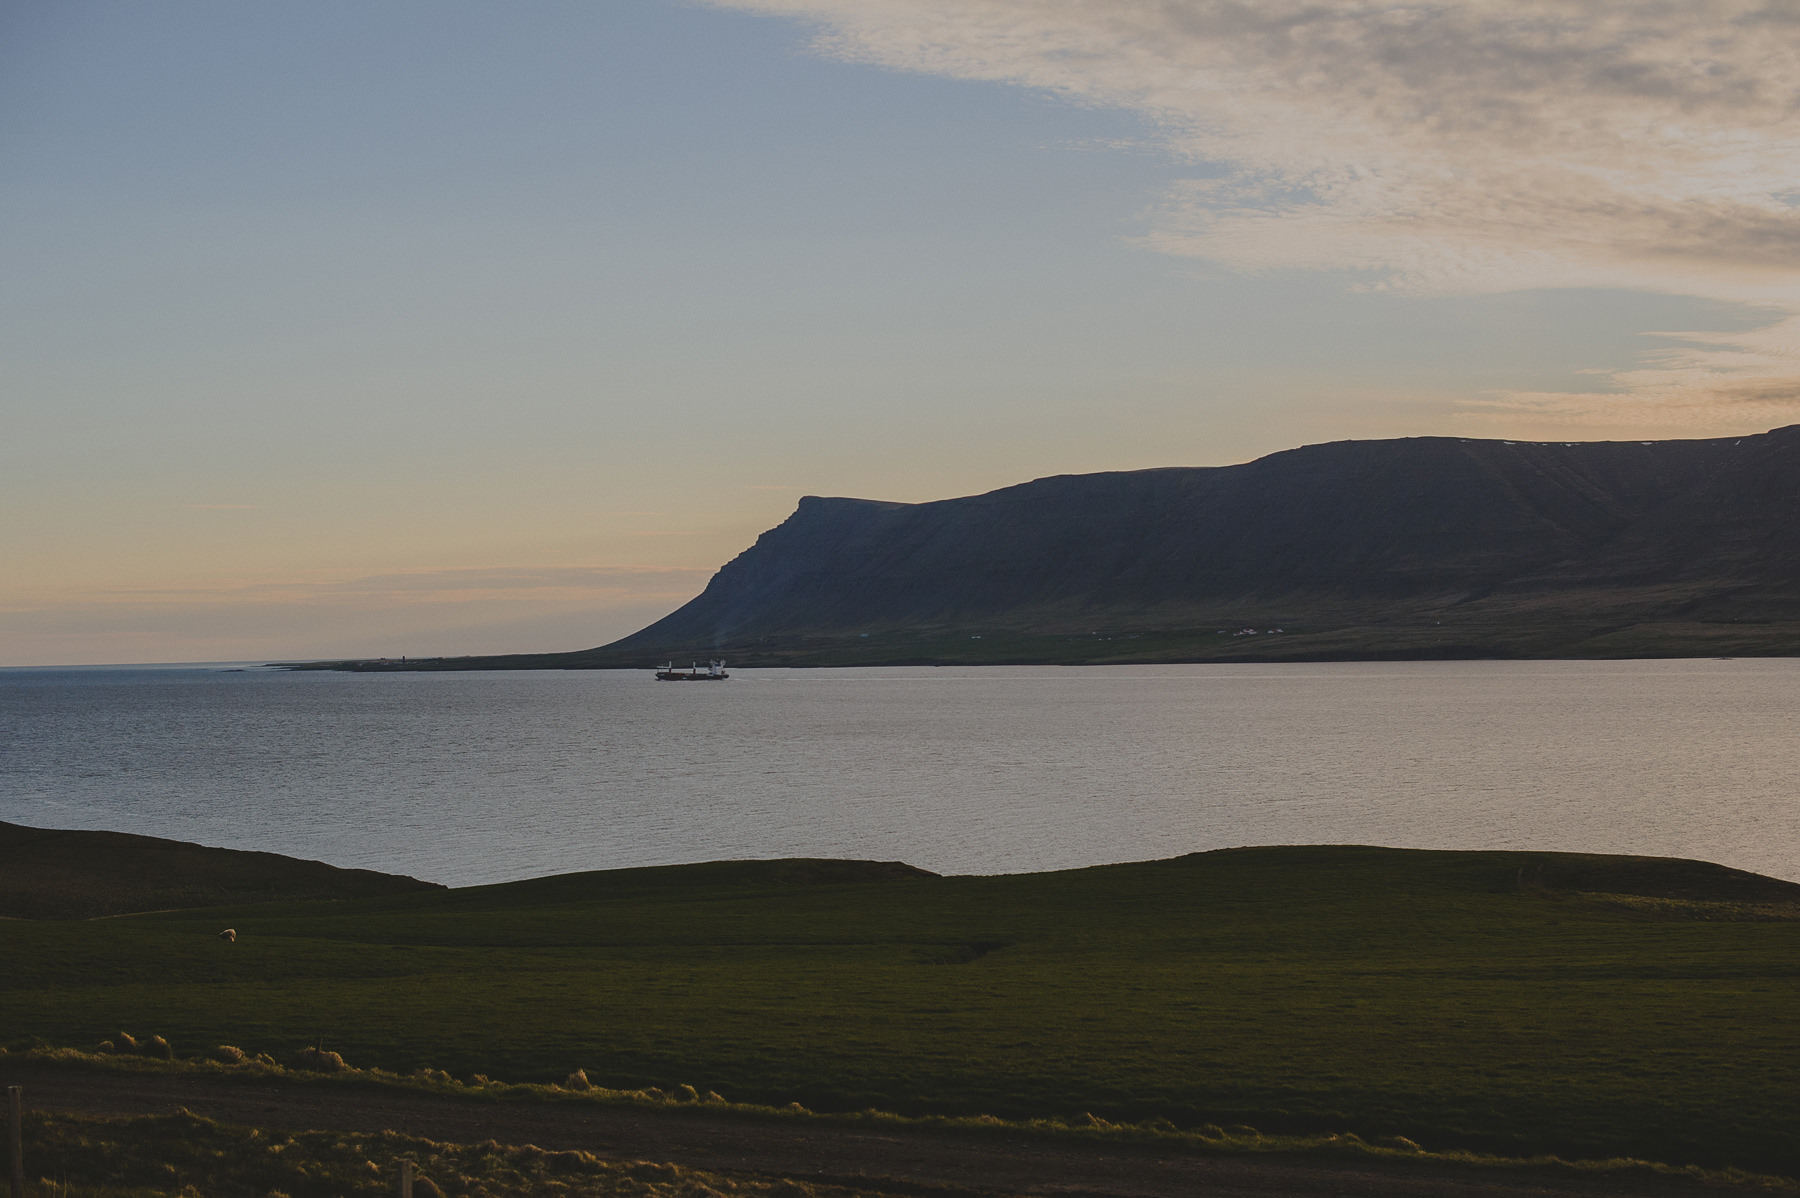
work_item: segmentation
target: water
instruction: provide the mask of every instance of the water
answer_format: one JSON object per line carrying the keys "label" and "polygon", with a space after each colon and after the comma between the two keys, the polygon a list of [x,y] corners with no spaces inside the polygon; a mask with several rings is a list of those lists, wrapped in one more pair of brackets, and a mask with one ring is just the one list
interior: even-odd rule
{"label": "water", "polygon": [[110,829],[283,853],[468,885],[573,870],[743,857],[814,856],[898,859],[947,874],[1015,872],[1154,858],[1219,847],[1285,843],[1358,843],[1437,848],[1529,848],[1693,856],[1800,881],[1800,660],[1593,662],[736,671],[728,683],[677,687],[623,672],[356,675],[184,669],[0,672],[0,820],[43,826]]}

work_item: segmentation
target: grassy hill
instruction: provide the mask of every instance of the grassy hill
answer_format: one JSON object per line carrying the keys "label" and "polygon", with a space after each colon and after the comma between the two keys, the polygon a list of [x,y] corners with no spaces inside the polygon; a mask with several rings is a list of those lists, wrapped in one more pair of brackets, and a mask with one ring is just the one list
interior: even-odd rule
{"label": "grassy hill", "polygon": [[[915,1113],[1071,1114],[1408,1136],[1428,1146],[1656,1159],[1800,1173],[1793,1119],[1800,1091],[1800,886],[1693,862],[1520,853],[1431,853],[1345,846],[1222,851],[1167,861],[1031,875],[941,878],[889,863],[743,862],[570,875],[505,885],[320,904],[277,904],[68,924],[0,922],[0,1027],[58,1044],[88,1044],[119,1031],[167,1036],[183,1054],[224,1042],[282,1057],[317,1043],[361,1065],[406,1071],[426,1065],[514,1080],[557,1079],[580,1066],[600,1085],[711,1088],[734,1100]],[[213,938],[226,923],[241,933],[234,945]]]}
{"label": "grassy hill", "polygon": [[231,902],[358,898],[440,888],[437,884],[365,870],[346,869],[269,853],[211,848],[178,841],[115,832],[42,829],[0,822],[0,917],[18,919],[81,919],[152,910],[217,906]]}

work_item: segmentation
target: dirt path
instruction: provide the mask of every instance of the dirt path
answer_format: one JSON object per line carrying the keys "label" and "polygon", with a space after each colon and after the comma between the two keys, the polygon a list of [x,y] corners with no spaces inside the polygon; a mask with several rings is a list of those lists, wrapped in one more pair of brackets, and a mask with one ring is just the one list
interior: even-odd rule
{"label": "dirt path", "polygon": [[574,1104],[495,1103],[416,1093],[176,1075],[133,1075],[0,1063],[0,1084],[21,1084],[30,1108],[73,1113],[131,1115],[170,1113],[180,1108],[223,1122],[287,1130],[398,1131],[443,1141],[475,1144],[487,1140],[710,1169],[834,1181],[876,1188],[961,1190],[1081,1198],[1249,1198],[1395,1195],[1407,1198],[1524,1198],[1529,1195],[1694,1194],[1692,1185],[1636,1179],[1593,1183],[1432,1166],[1380,1168],[1272,1157],[1215,1156],[1142,1146],[1052,1142],[1024,1135],[961,1133],[923,1128],[868,1129],[724,1115],[695,1109],[664,1112]]}

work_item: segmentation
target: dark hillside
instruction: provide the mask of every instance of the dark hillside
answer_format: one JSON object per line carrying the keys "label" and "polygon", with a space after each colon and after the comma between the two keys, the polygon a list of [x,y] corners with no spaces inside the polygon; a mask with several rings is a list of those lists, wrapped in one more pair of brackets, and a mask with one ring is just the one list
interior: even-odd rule
{"label": "dark hillside", "polygon": [[643,666],[659,659],[723,655],[740,665],[947,662],[1720,655],[1800,652],[1800,426],[1755,436],[1688,441],[1535,443],[1431,437],[1312,445],[1238,465],[1050,477],[976,496],[918,504],[807,496],[793,515],[720,570],[699,597],[633,636],[585,653],[411,663],[411,668]]}
{"label": "dark hillside", "polygon": [[228,903],[365,898],[444,888],[437,884],[365,870],[339,868],[270,853],[211,848],[179,841],[113,832],[40,829],[0,822],[0,917],[32,919],[76,919],[143,911],[216,906]]}
{"label": "dark hillside", "polygon": [[1800,612],[1800,428],[1753,437],[1698,441],[1538,444],[1435,438],[1326,444],[1278,454],[1242,465],[1048,478],[980,496],[915,505],[814,498],[718,573],[705,593],[677,612],[609,648],[675,652],[730,647],[752,653],[757,642],[938,627],[1051,634],[1192,629],[1211,623],[1372,624],[1501,624],[1516,637],[1552,629],[1560,622],[1795,620]]}

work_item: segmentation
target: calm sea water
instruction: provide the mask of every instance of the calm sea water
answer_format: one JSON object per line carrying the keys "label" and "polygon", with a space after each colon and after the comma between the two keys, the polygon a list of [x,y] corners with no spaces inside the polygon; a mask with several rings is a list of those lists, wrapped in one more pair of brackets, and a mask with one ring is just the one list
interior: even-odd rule
{"label": "calm sea water", "polygon": [[192,669],[0,671],[0,819],[40,826],[113,829],[287,854],[465,884],[576,870],[742,857],[815,856],[898,859],[944,873],[1017,872],[1161,857],[1234,845],[1355,842],[1412,847],[1561,849],[1691,856],[1800,880],[1800,660],[736,671],[728,683],[677,687],[625,672],[357,675]]}

